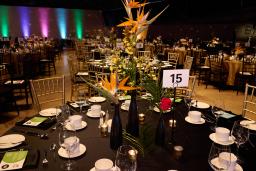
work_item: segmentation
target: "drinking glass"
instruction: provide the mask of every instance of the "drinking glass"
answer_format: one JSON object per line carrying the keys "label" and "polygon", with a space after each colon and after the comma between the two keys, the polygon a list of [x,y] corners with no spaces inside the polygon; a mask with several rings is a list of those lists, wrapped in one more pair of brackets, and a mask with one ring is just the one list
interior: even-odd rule
{"label": "drinking glass", "polygon": [[[211,147],[210,152],[208,158],[208,162],[211,167],[214,171],[227,171],[229,169],[231,162],[231,155],[232,155],[230,146],[224,146],[219,144],[213,143]],[[220,163],[219,157],[221,153],[225,153],[227,154],[225,160],[226,158],[225,162]]]}
{"label": "drinking glass", "polygon": [[115,163],[116,169],[116,171],[136,171],[137,165],[137,150],[133,147],[129,145],[123,145],[119,147],[117,151]]}
{"label": "drinking glass", "polygon": [[82,114],[82,108],[83,106],[86,102],[86,97],[85,96],[86,94],[84,90],[78,90],[76,93],[76,101],[75,101],[78,106],[79,106],[80,110],[80,114]]}
{"label": "drinking glass", "polygon": [[237,147],[237,154],[239,150],[239,148],[240,146],[246,142],[249,138],[249,130],[240,124],[240,121],[235,121],[232,128],[231,134],[233,137]]}
{"label": "drinking glass", "polygon": [[215,131],[216,127],[217,127],[219,118],[222,114],[221,110],[215,106],[211,106],[211,112],[212,114],[215,118],[215,125],[210,128],[214,131]]}
{"label": "drinking glass", "polygon": [[64,125],[64,122],[69,118],[70,114],[70,110],[68,105],[66,104],[65,104],[61,106],[57,106],[56,109],[56,110],[61,109],[61,114],[57,115],[56,116],[57,125]]}
{"label": "drinking glass", "polygon": [[[60,147],[66,150],[68,156],[68,160],[62,164],[64,165],[60,166],[63,167],[61,168],[68,171],[73,170],[75,170],[74,163],[75,165],[75,162],[70,160],[71,146],[68,146],[65,142],[67,138],[73,138],[76,140],[74,141],[78,141],[78,138],[76,136],[76,132],[74,131],[69,131],[65,128],[65,124],[64,126],[60,128],[59,137],[59,143]],[[76,143],[77,143],[77,142],[73,142]]]}
{"label": "drinking glass", "polygon": [[190,111],[192,100],[190,97],[186,97],[185,99],[184,97],[184,101],[188,109],[188,111]]}

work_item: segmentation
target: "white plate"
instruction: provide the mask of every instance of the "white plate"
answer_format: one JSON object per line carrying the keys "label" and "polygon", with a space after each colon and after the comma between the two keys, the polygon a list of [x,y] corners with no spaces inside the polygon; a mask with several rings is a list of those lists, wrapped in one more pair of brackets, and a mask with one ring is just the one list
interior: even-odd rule
{"label": "white plate", "polygon": [[196,124],[204,124],[205,122],[206,121],[202,118],[201,117],[200,121],[196,122],[191,121],[190,117],[188,115],[186,118],[185,116],[185,121],[189,122],[187,123]]}
{"label": "white plate", "polygon": [[92,97],[88,99],[90,100],[88,101],[93,102],[103,102],[107,99],[104,97]]}
{"label": "white plate", "polygon": [[[76,128],[75,130],[80,130],[86,127],[87,125],[88,124],[84,121],[83,120],[80,128]],[[65,126],[66,129],[72,131],[74,130],[71,126],[69,122],[67,122],[67,124]]]}
{"label": "white plate", "polygon": [[149,93],[144,94],[146,95],[141,95],[141,98],[144,99],[152,99],[152,95]]}
{"label": "white plate", "polygon": [[[219,158],[217,157],[211,160],[212,165],[213,165],[218,168],[221,168],[219,161]],[[235,171],[243,171],[243,169],[237,162],[234,170]]]}
{"label": "white plate", "polygon": [[[78,157],[85,153],[86,151],[86,146],[82,144],[79,144],[79,153],[70,155],[70,158],[73,158]],[[63,147],[59,148],[58,152],[59,156],[63,157],[64,158],[69,158],[67,151],[63,148],[61,148]]]}
{"label": "white plate", "polygon": [[[153,109],[154,111],[159,113],[160,112],[159,108],[155,106]],[[162,112],[165,113],[172,111],[170,110],[168,110],[166,111]]]}
{"label": "white plate", "polygon": [[197,104],[195,100],[192,101],[192,106],[196,108],[205,109],[209,108],[211,106],[208,104],[203,102],[199,102],[198,100]]}
{"label": "white plate", "polygon": [[[95,167],[94,167],[89,170],[91,171],[96,171]],[[114,167],[110,170],[112,171],[116,171],[116,168]]]}
{"label": "white plate", "polygon": [[41,110],[39,113],[39,115],[48,117],[51,116],[56,116],[56,113],[58,116],[61,112],[61,109],[52,108],[48,108],[48,109]]}
{"label": "white plate", "polygon": [[256,122],[251,120],[244,120],[240,122],[241,125],[248,129],[256,131]]}
{"label": "white plate", "polygon": [[20,145],[24,140],[25,142],[25,137],[23,135],[19,134],[8,134],[10,135],[5,135],[0,137],[0,149],[3,149],[10,148]]}
{"label": "white plate", "polygon": [[130,95],[126,95],[124,96],[119,96],[118,98],[120,101],[125,100],[130,100],[131,98],[131,96]]}
{"label": "white plate", "polygon": [[121,108],[122,110],[129,111],[129,107],[123,104],[122,103]]}
{"label": "white plate", "polygon": [[[88,117],[97,118],[101,117],[100,116],[100,114],[96,115],[91,111],[88,111],[87,114]],[[100,112],[103,114],[104,117],[105,113],[104,111],[103,111]]]}
{"label": "white plate", "polygon": [[214,142],[218,144],[225,145],[230,145],[234,143],[234,140],[232,136],[229,136],[229,140],[227,141],[219,141],[217,140],[215,135],[217,134],[213,133],[209,135],[209,138]]}

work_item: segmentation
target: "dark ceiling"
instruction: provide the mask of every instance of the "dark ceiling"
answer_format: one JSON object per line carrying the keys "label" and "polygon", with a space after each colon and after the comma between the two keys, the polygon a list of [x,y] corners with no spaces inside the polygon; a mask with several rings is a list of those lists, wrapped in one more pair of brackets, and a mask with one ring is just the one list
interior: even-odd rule
{"label": "dark ceiling", "polygon": [[[160,21],[163,20],[173,21],[180,20],[186,21],[195,20],[199,21],[203,20],[206,21],[205,18],[212,20],[216,20],[224,22],[229,21],[256,21],[256,0],[148,0],[151,4],[146,7],[149,9],[151,9],[153,14],[158,12],[164,8],[165,6],[170,5],[167,11],[160,17]],[[101,10],[105,13],[102,13],[111,17],[111,14],[118,15],[123,14],[123,6],[121,0],[0,0],[0,5],[28,6],[50,7],[57,8],[75,8],[82,9]]]}

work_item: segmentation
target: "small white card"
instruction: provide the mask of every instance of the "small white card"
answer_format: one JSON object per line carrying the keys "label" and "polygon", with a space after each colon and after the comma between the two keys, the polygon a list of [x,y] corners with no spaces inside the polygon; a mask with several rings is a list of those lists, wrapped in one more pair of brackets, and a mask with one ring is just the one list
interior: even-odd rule
{"label": "small white card", "polygon": [[189,82],[189,69],[177,69],[175,70],[163,70],[163,83],[162,87],[165,88],[183,87],[187,87]]}
{"label": "small white card", "polygon": [[22,168],[25,161],[26,157],[28,153],[28,151],[15,151],[11,152],[6,152],[0,164],[0,171],[3,170],[13,170],[20,169]]}

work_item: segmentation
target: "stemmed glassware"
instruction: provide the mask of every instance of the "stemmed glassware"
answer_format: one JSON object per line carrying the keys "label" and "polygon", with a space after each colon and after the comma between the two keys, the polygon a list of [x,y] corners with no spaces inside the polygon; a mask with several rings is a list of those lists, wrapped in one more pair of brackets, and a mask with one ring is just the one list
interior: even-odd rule
{"label": "stemmed glassware", "polygon": [[85,95],[86,95],[85,91],[81,90],[78,90],[76,94],[76,101],[75,101],[78,106],[79,106],[80,110],[80,114],[82,114],[82,108],[85,103],[86,103],[86,99]]}
{"label": "stemmed glassware", "polygon": [[217,127],[219,118],[222,114],[222,111],[221,113],[220,109],[215,106],[211,106],[211,112],[215,118],[215,125],[210,128],[214,131],[215,131],[216,127]]}
{"label": "stemmed glassware", "polygon": [[240,146],[246,142],[249,138],[249,130],[242,125],[241,126],[240,121],[235,121],[232,128],[231,134],[234,139],[235,144],[236,142],[237,150],[237,154],[239,150],[239,148]]}
{"label": "stemmed glassware", "polygon": [[129,145],[123,145],[119,147],[117,151],[115,163],[116,169],[116,171],[136,171],[137,165],[137,151],[136,149]]}
{"label": "stemmed glassware", "polygon": [[78,139],[76,136],[76,132],[74,131],[68,131],[64,126],[60,128],[59,137],[59,143],[60,147],[64,149],[66,151],[68,158],[68,160],[61,166],[62,168],[63,169],[68,171],[73,170],[75,169],[74,164],[75,164],[74,161],[72,161],[70,160],[71,156],[71,154],[70,156],[73,147],[72,146],[77,143]]}
{"label": "stemmed glassware", "polygon": [[[233,161],[235,157],[234,154],[231,153],[231,149],[230,146],[225,146],[214,143],[213,143],[211,147],[210,152],[208,158],[208,162],[211,167],[214,171],[225,171],[229,170],[231,163],[232,159]],[[222,160],[224,161],[220,162],[222,158]],[[220,160],[220,156],[222,156],[221,158]],[[225,161],[223,160],[224,158],[225,160]]]}

